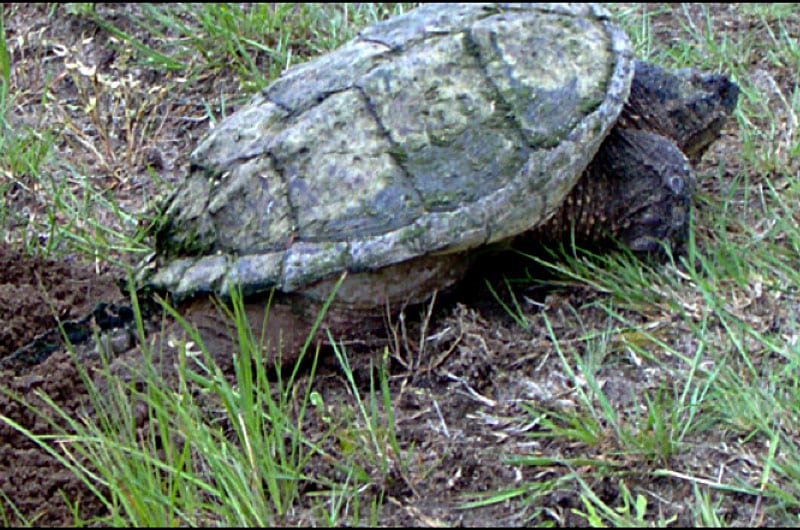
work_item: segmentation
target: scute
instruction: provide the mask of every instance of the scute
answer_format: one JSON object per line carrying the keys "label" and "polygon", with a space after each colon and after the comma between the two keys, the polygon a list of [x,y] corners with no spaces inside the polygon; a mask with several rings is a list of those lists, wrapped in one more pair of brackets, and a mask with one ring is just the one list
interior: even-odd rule
{"label": "scute", "polygon": [[462,32],[451,35],[430,38],[424,42],[425,46],[417,45],[395,59],[373,69],[360,83],[379,123],[391,140],[394,149],[402,155],[402,165],[427,211],[453,210],[508,184],[529,155],[509,112],[499,101],[497,91],[485,74],[477,56],[469,48],[467,34]]}
{"label": "scute", "polygon": [[[364,75],[387,57],[389,50],[387,46],[377,43],[356,40],[346,44],[330,54],[320,57],[325,59],[322,64],[317,60],[301,64],[287,71],[263,91],[263,97],[296,115],[314,106],[329,95],[352,87]],[[261,97],[259,94],[250,105],[258,104]]]}
{"label": "scute", "polygon": [[[295,212],[296,231],[300,241],[338,241],[346,234],[353,238],[382,233],[405,226],[421,215],[422,210],[419,197],[406,177],[402,168],[390,154],[391,142],[385,136],[369,110],[369,104],[357,89],[348,89],[331,95],[319,104],[298,116],[297,121],[277,135],[268,146],[288,188],[288,200]],[[385,196],[387,190],[394,194],[395,201],[382,200],[382,210],[375,203],[376,198]]]}
{"label": "scute", "polygon": [[633,66],[628,40],[598,7],[581,5],[439,4],[425,6],[363,30],[358,38],[335,51],[292,68],[212,131],[192,155],[192,172],[169,200],[164,220],[156,234],[157,257],[139,276],[141,284],[170,291],[179,298],[203,292],[225,295],[238,282],[248,294],[275,287],[284,291],[302,290],[307,284],[348,271],[374,271],[408,260],[463,251],[514,236],[539,224],[564,199],[616,120],[628,94]]}
{"label": "scute", "polygon": [[487,76],[495,85],[502,100],[507,102],[529,146],[547,148],[558,144],[563,138],[587,113],[595,110],[606,96],[606,80],[611,76],[613,64],[613,51],[609,48],[604,28],[585,19],[553,14],[511,12],[499,14],[476,22],[471,28],[469,36],[479,54]]}

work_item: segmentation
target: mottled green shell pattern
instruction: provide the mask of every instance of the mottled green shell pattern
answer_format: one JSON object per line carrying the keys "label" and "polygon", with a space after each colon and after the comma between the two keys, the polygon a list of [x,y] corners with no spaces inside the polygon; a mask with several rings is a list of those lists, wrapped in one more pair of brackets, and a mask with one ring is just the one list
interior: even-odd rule
{"label": "mottled green shell pattern", "polygon": [[370,271],[426,255],[461,251],[509,238],[540,224],[563,200],[615,122],[628,95],[633,67],[628,40],[601,9],[590,5],[442,4],[425,6],[364,29],[357,38],[333,52],[292,68],[210,132],[192,155],[192,171],[171,198],[157,236],[156,258],[139,273],[140,284],[171,292],[178,298],[206,292],[224,295],[238,283],[248,295],[274,288],[290,292],[343,271]]}

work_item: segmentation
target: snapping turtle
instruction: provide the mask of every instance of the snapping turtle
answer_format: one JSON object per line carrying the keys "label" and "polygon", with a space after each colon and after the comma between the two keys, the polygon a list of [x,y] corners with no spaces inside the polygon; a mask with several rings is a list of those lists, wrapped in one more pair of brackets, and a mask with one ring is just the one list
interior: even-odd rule
{"label": "snapping turtle", "polygon": [[463,277],[479,249],[517,244],[532,247],[573,237],[579,245],[618,241],[636,251],[649,252],[680,244],[686,235],[693,177],[690,166],[716,138],[737,101],[738,87],[724,76],[667,70],[633,59],[628,39],[601,8],[592,5],[442,4],[424,6],[362,30],[357,38],[337,50],[290,69],[212,131],[192,154],[190,174],[171,197],[156,231],[156,252],[139,269],[136,280],[142,292],[169,292],[208,344],[220,339],[220,349],[229,349],[229,324],[208,295],[226,297],[236,288],[249,298],[246,314],[255,328],[262,326],[266,294],[274,289],[278,298],[270,309],[269,341],[284,340],[283,353],[296,349],[342,273],[347,274],[325,319],[340,334],[358,330],[390,308],[422,302],[436,290],[446,289]]}
{"label": "snapping turtle", "polygon": [[[478,248],[518,241],[531,246],[573,235],[578,243],[617,240],[636,251],[650,252],[679,243],[686,235],[693,177],[690,166],[715,139],[737,100],[738,88],[724,76],[665,70],[633,59],[628,39],[601,8],[590,5],[445,4],[427,5],[362,30],[357,38],[334,51],[291,69],[217,126],[192,154],[190,175],[169,199],[163,220],[156,230],[156,253],[137,273],[143,288],[170,293],[179,302],[213,294],[225,297],[236,287],[250,297],[276,290],[283,323],[293,328],[311,320],[344,270],[349,275],[338,291],[327,321],[338,330],[362,326],[363,317],[424,300],[435,290],[448,288],[463,277]],[[225,328],[213,319],[201,328],[219,333]]]}

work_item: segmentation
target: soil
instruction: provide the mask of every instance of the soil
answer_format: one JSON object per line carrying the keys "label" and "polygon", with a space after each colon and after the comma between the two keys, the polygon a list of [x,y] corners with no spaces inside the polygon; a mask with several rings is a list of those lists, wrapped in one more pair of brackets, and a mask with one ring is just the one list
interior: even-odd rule
{"label": "soil", "polygon": [[[78,318],[89,312],[98,301],[119,298],[119,292],[112,274],[99,275],[91,268],[74,260],[60,262],[33,258],[15,249],[0,245],[0,358],[5,358],[15,350],[55,327],[58,321]],[[42,525],[71,525],[74,519],[59,492],[80,503],[81,513],[87,516],[101,512],[102,508],[94,495],[55,459],[44,452],[27,437],[5,423],[0,422],[0,488],[28,520],[36,519]],[[47,421],[19,402],[14,396],[23,396],[27,402],[43,410],[51,410],[36,394],[40,391],[44,392],[76,417],[86,394],[79,374],[66,349],[61,348],[34,369],[24,373],[13,366],[4,367],[0,373],[3,386],[0,398],[0,412],[35,433],[53,432]],[[51,415],[48,419],[59,421]]]}
{"label": "soil", "polygon": [[[692,524],[685,502],[691,491],[690,483],[637,470],[637,462],[607,455],[624,454],[622,448],[527,436],[536,426],[536,406],[574,407],[577,392],[556,353],[547,326],[563,345],[575,344],[575,355],[583,356],[585,330],[606,328],[608,315],[595,303],[599,295],[586,287],[572,286],[558,290],[524,287],[514,289],[514,299],[523,306],[524,325],[510,316],[483,283],[484,272],[495,276],[494,287],[506,293],[503,281],[497,280],[498,262],[506,272],[508,259],[489,262],[455,293],[440,298],[429,321],[415,309],[408,314],[406,334],[391,325],[387,338],[365,339],[350,348],[362,389],[369,389],[368,364],[388,345],[391,351],[390,384],[398,433],[403,447],[414,446],[409,471],[384,478],[384,502],[378,519],[381,525],[440,525],[491,526],[553,523],[566,526],[587,523],[571,510],[584,510],[574,484],[544,495],[533,506],[518,498],[481,508],[459,509],[466,496],[527,483],[538,477],[564,475],[568,470],[554,464],[518,466],[508,462],[508,455],[545,455],[554,459],[577,456],[607,460],[625,471],[625,482],[633,492],[652,492],[648,511],[678,513],[676,524]],[[0,244],[0,359],[52,329],[57,322],[75,321],[92,312],[98,302],[119,302],[122,298],[117,283],[121,269],[65,254],[62,260],[44,260],[24,253],[19,244]],[[112,146],[105,152],[92,152],[66,137],[55,148],[76,164],[96,168],[95,178],[134,212],[147,208],[138,197],[153,192],[151,169],[156,169],[163,180],[175,182],[186,166],[186,155],[207,126],[181,117],[196,116],[203,100],[229,100],[238,90],[225,71],[212,78],[181,87],[170,109],[158,106],[162,121],[133,158],[109,155],[125,151],[113,142],[124,134],[96,137]],[[4,422],[0,424],[0,511],[12,523],[28,520],[43,526],[65,526],[103,516],[107,511],[94,494],[53,456]],[[70,352],[56,333],[44,336],[54,347],[40,364],[6,362],[0,369],[0,413],[33,433],[54,432],[51,423],[65,425],[54,413],[36,414],[22,401],[50,412],[39,392],[43,392],[75,419],[91,412],[80,367],[90,378],[101,362],[92,336]],[[108,44],[111,36],[85,19],[65,13],[51,19],[43,6],[20,5],[5,14],[17,82],[41,87],[44,78],[25,68],[30,54],[64,67],[63,50],[76,50],[74,58],[120,77],[115,65],[121,52]],[[604,359],[601,377],[605,393],[622,415],[635,396],[669,387],[666,370],[619,347],[614,359]],[[338,364],[328,355],[313,384],[328,404],[353,402]],[[17,185],[6,188],[6,202],[29,216],[45,215],[47,204]],[[731,494],[721,498],[717,513],[731,523],[750,524],[751,508]],[[612,476],[586,479],[590,488],[613,506],[620,505],[618,479]],[[140,67],[129,72],[144,86],[171,86],[163,74]],[[62,101],[79,96],[80,86],[55,75],[51,90]],[[17,120],[33,126],[44,118],[31,111],[43,98],[33,89]],[[649,315],[651,327],[680,340],[680,323],[671,323],[668,315]],[[707,156],[707,169],[734,151],[736,139],[731,133]],[[706,441],[709,463],[729,453],[714,448],[729,443],[723,435]],[[97,6],[121,25],[136,7]],[[330,473],[329,463],[311,461],[309,475]],[[312,524],[312,515],[301,510],[286,524]],[[137,362],[137,347],[122,350],[119,359]],[[79,131],[92,129],[85,117],[71,116]],[[729,461],[727,470],[747,476],[745,465]],[[143,27],[130,26],[130,33],[143,34]],[[682,469],[695,468],[700,464],[686,462]],[[632,321],[643,321],[643,315],[629,315]]]}

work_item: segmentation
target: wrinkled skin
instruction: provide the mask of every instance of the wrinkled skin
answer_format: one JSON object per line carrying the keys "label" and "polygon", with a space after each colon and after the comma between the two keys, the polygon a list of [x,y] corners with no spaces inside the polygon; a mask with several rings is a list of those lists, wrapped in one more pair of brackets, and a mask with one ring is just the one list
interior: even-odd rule
{"label": "wrinkled skin", "polygon": [[630,98],[623,109],[619,122],[605,140],[596,156],[563,204],[548,223],[518,239],[524,247],[532,247],[547,243],[569,242],[573,236],[577,246],[597,248],[607,244],[613,239],[638,252],[657,253],[667,247],[674,250],[687,238],[691,195],[695,179],[690,162],[697,161],[718,136],[725,122],[736,106],[739,88],[725,76],[699,73],[691,70],[671,71],[637,60]]}
{"label": "wrinkled skin", "polygon": [[672,71],[637,60],[631,93],[618,123],[619,127],[647,130],[672,140],[691,161],[696,162],[713,142],[717,139],[721,129],[736,106],[739,92],[738,86],[724,75],[703,73],[688,69]]}

